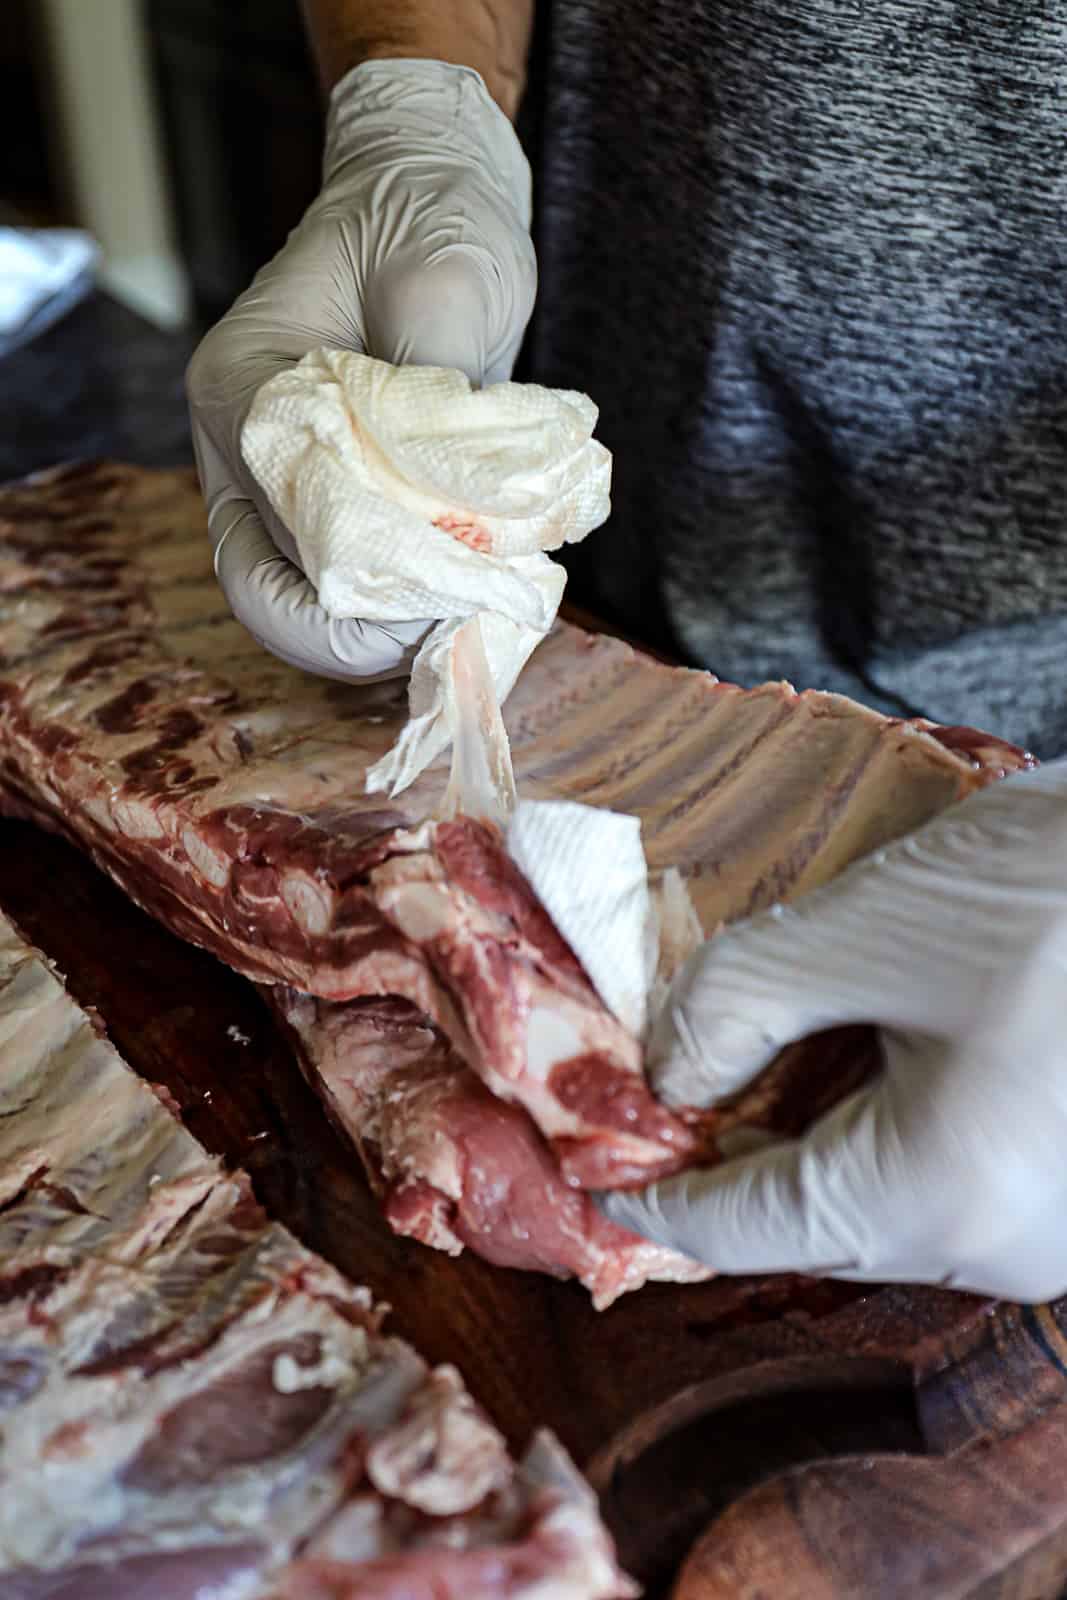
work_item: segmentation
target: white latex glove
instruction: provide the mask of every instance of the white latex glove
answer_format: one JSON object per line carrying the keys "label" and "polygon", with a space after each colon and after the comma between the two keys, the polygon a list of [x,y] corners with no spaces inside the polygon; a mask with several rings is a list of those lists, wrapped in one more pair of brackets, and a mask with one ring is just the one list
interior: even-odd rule
{"label": "white latex glove", "polygon": [[707,1105],[746,1084],[788,1042],[837,1023],[874,1022],[882,1026],[885,1072],[817,1123],[805,1137],[631,1193],[600,1197],[608,1217],[727,1273],[796,1271],[856,1280],[934,1282],[1025,1301],[1047,1300],[1067,1291],[1067,762],[1061,761],[982,790],[913,835],[857,864],[827,887],[724,933],[701,947],[679,976],[649,1051],[653,1082],[668,1103]]}
{"label": "white latex glove", "polygon": [[292,664],[327,677],[368,679],[404,673],[430,622],[375,624],[328,618],[298,565],[294,541],[258,491],[242,459],[239,438],[251,401],[264,382],[317,347],[353,349],[388,361],[459,368],[476,384],[508,378],[533,307],[537,269],[529,233],[531,174],[513,129],[474,71],[429,60],[365,62],[339,81],[329,103],[323,189],[285,245],[198,348],[187,373],[194,446],[207,505],[216,574],[234,614],[267,649]]}

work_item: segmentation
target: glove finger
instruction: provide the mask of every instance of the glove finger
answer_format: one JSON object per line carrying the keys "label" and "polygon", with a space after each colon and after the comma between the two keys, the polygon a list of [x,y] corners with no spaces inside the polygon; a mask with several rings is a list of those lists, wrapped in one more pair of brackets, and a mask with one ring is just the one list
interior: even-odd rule
{"label": "glove finger", "polygon": [[[277,550],[299,571],[303,572],[295,541],[285,525],[262,495],[256,492],[242,463],[239,479],[208,432],[194,417],[192,439],[198,473],[207,508],[209,536],[216,551],[222,536],[248,508],[252,507]],[[235,559],[230,555],[228,565]]]}
{"label": "glove finger", "polygon": [[801,1140],[783,1142],[715,1168],[694,1170],[638,1193],[613,1193],[597,1200],[611,1220],[727,1272],[809,1272],[863,1282],[900,1281],[935,1283],[1028,1299],[1060,1292],[1067,1280],[1062,1219],[1067,1202],[1067,1169],[1062,1158],[1067,1132],[1067,1084],[1061,1046],[1067,989],[1067,921],[1057,918],[989,991],[960,1040],[933,1039],[913,1032],[885,1034],[886,1072],[815,1124]]}
{"label": "glove finger", "polygon": [[[1067,1210],[1067,1051],[1063,1043],[1067,1018],[1067,917],[1051,916],[1039,935],[989,988],[984,1007],[977,1011],[965,1036],[945,1049],[936,1094],[930,1092],[929,1052],[911,1045],[915,1063],[897,1062],[895,1094],[901,1107],[901,1125],[919,1173],[937,1167],[941,1190],[953,1199],[935,1248],[951,1268],[944,1281],[953,1287],[1029,1302],[1056,1298],[1067,1289],[1067,1240],[1062,1223]],[[889,1053],[907,1051],[910,1041],[887,1039]],[[909,1123],[902,1121],[905,1096]]]}
{"label": "glove finger", "polygon": [[635,1192],[616,1191],[596,1197],[598,1206],[614,1222],[660,1244],[671,1247],[722,1272],[736,1274],[789,1272],[866,1277],[895,1252],[885,1230],[893,1224],[884,1196],[897,1185],[893,1167],[899,1163],[885,1098],[885,1079],[848,1098],[800,1140],[783,1142],[713,1168],[694,1169]]}
{"label": "glove finger", "polygon": [[[1067,1258],[1060,1244],[1064,1197],[1060,1189],[1051,1197],[1048,1216],[1040,1227],[1013,1226],[1010,1249],[977,1251],[970,1258],[953,1254],[951,1233],[936,1211],[928,1214],[930,1234],[920,1231],[914,1198],[901,1195],[907,1209],[897,1214],[912,1219],[905,1236],[879,1235],[860,1197],[850,1228],[822,1202],[812,1200],[800,1153],[795,1146],[780,1146],[715,1169],[693,1171],[636,1192],[616,1191],[592,1196],[599,1210],[612,1222],[658,1244],[675,1249],[723,1274],[800,1273],[858,1283],[923,1283],[1025,1303],[1052,1301],[1067,1292]],[[973,1243],[975,1211],[960,1199],[959,1210],[968,1212],[966,1235]],[[950,1181],[949,1171],[941,1166],[941,1187]]]}
{"label": "glove finger", "polygon": [[650,1040],[649,1065],[652,1082],[666,1103],[705,1105],[746,1085],[788,1042],[832,1025],[859,1022],[919,1030],[943,1038],[959,1031],[982,1004],[985,991],[1027,935],[1026,921],[1046,915],[1050,896],[1064,899],[1056,884],[1026,882],[1044,863],[1024,836],[1033,811],[1033,837],[1047,821],[1063,835],[1063,807],[1042,805],[1042,795],[1006,784],[975,795],[915,833],[859,861],[831,883],[723,933],[698,950],[680,972]]}
{"label": "glove finger", "polygon": [[830,901],[808,909],[777,907],[763,916],[719,934],[698,948],[680,969],[650,1033],[646,1057],[649,1078],[658,1095],[670,1106],[707,1106],[745,1087],[791,1041],[845,1021],[876,1020],[885,1000],[878,959],[859,961],[842,903]]}
{"label": "glove finger", "polygon": [[324,677],[368,682],[406,675],[432,621],[380,624],[330,618],[319,604],[309,580],[277,549],[250,502],[233,496],[215,516],[225,520],[216,542],[215,567],[218,580],[237,620],[271,653],[299,669]]}
{"label": "glove finger", "polygon": [[202,484],[209,500],[213,486],[235,485],[252,500],[282,551],[292,559],[296,548],[288,530],[262,500],[244,462],[240,441],[250,405],[264,384],[320,346],[365,351],[364,333],[357,319],[351,260],[335,220],[306,219],[290,238],[283,250],[259,272],[223,319],[205,335],[187,367],[186,386],[193,420],[194,442]]}
{"label": "glove finger", "polygon": [[509,377],[532,309],[532,292],[519,307],[500,308],[501,288],[486,251],[467,246],[453,246],[438,252],[430,262],[408,254],[391,256],[377,269],[367,287],[365,313],[369,353],[393,363],[443,367],[462,371],[475,386]]}
{"label": "glove finger", "polygon": [[232,435],[238,440],[250,399],[269,377],[302,359],[308,352],[322,347],[366,351],[366,340],[359,307],[359,283],[350,240],[340,219],[310,213],[290,236],[281,251],[259,271],[222,320],[205,337],[190,363],[195,402],[204,409],[239,409],[242,413]]}

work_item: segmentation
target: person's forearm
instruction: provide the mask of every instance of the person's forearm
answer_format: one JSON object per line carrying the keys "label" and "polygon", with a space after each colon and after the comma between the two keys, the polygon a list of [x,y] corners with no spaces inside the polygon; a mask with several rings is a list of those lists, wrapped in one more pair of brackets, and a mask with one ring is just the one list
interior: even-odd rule
{"label": "person's forearm", "polygon": [[323,81],[329,90],[349,69],[366,60],[403,57],[431,58],[473,68],[482,75],[491,94],[508,116],[514,118],[523,92],[535,0],[302,0],[302,7]]}

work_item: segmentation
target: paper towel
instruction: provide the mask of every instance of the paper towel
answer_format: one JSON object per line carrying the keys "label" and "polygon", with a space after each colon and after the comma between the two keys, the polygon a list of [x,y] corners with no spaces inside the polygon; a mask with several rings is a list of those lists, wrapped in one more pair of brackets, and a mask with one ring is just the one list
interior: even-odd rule
{"label": "paper towel", "polygon": [[[508,382],[475,391],[462,373],[435,368],[398,367],[351,352],[318,350],[264,385],[253,402],[242,435],[242,453],[256,481],[294,538],[301,563],[330,615],[375,621],[436,620],[414,663],[410,693],[411,719],[398,744],[368,775],[368,789],[398,793],[456,737],[459,719],[471,709],[455,686],[454,653],[474,639],[462,626],[476,616],[492,695],[503,704],[527,659],[554,621],[566,575],[544,552],[585,537],[610,510],[610,454],[592,438],[598,410],[585,395]],[[487,763],[489,769],[511,768],[500,719]]]}
{"label": "paper towel", "polygon": [[518,802],[505,833],[508,850],[556,927],[580,961],[603,1002],[629,1031],[643,1040],[664,999],[675,972],[704,936],[681,874],[669,868],[655,885],[651,883],[638,818],[575,802],[526,800]]}

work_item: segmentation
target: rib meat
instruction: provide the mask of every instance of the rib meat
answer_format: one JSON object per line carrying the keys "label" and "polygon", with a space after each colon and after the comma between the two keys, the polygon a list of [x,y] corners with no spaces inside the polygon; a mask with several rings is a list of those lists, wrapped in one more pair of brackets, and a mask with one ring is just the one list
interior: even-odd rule
{"label": "rib meat", "polygon": [[[5,810],[65,832],[166,924],[260,982],[312,996],[315,1016],[298,1030],[309,1059],[337,1061],[340,1034],[363,1050],[362,1024],[336,1026],[332,1008],[362,997],[401,997],[429,1020],[493,1096],[529,1118],[569,1188],[639,1183],[716,1154],[723,1119],[685,1120],[657,1104],[645,1085],[638,1045],[606,1009],[491,829],[467,819],[434,822],[448,780],[445,762],[429,769],[389,808],[364,795],[365,771],[392,746],[407,712],[403,685],[346,686],[299,675],[264,652],[230,617],[214,582],[193,475],[101,466],[61,470],[0,490],[0,782]],[[612,641],[561,624],[535,654],[505,708],[517,780],[525,796],[572,798],[640,815],[651,870],[681,869],[705,931],[825,881],[849,861],[910,828],[1026,757],[994,740],[881,718],[844,699],[769,685],[746,693],[704,674],[664,667]],[[366,1100],[328,1082],[325,1093],[348,1120],[364,1113]],[[464,1081],[463,1126],[497,1109]],[[466,1241],[489,1254],[504,1247],[481,1230]],[[381,1151],[377,1181],[400,1162],[399,1151]],[[641,1257],[656,1276],[688,1270]],[[636,1253],[619,1283],[640,1281]],[[516,1213],[509,1251],[527,1226]],[[543,1239],[526,1263],[544,1266]],[[526,1148],[546,1153],[525,1128]]]}
{"label": "rib meat", "polygon": [[393,1230],[455,1255],[467,1247],[496,1264],[580,1278],[600,1308],[651,1278],[698,1282],[706,1270],[671,1251],[637,1238],[603,1218],[583,1190],[566,1182],[550,1148],[522,1109],[493,1095],[469,1069],[441,1033],[410,1003],[393,998],[335,1005],[278,988],[270,998],[300,1047],[299,1054],[338,1125],[353,1138]]}
{"label": "rib meat", "polygon": [[116,1053],[41,956],[0,915],[0,1594],[7,1600],[197,1600],[207,1594],[247,1597],[462,1595],[464,1587],[514,1600],[606,1600],[634,1592],[619,1572],[590,1492],[555,1441],[543,1434],[519,1465],[451,1367],[430,1371],[410,1347],[386,1335],[369,1291],[353,1287],[258,1211],[244,1175],[223,1173]]}

